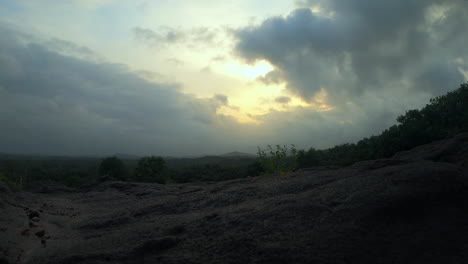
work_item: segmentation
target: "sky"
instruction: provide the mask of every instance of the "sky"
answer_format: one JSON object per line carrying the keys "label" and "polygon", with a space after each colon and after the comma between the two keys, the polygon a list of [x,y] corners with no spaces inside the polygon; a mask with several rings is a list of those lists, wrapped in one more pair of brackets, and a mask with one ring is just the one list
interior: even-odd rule
{"label": "sky", "polygon": [[257,146],[293,144],[302,149],[325,148],[375,135],[396,122],[396,117],[408,110],[423,107],[431,98],[455,89],[468,80],[468,0],[273,0],[269,1],[251,0],[224,1],[188,0],[0,0],[0,152],[22,154],[63,155],[111,155],[116,153],[171,156],[218,154],[234,151],[256,153]]}

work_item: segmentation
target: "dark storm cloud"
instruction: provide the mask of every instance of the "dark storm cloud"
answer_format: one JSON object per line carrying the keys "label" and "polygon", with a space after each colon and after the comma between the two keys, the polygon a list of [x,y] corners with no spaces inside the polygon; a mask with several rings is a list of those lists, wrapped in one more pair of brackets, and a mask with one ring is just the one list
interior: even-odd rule
{"label": "dark storm cloud", "polygon": [[381,0],[351,0],[347,1],[331,0],[310,0],[302,3],[306,6],[320,6],[323,12],[314,14],[309,8],[299,8],[286,17],[273,17],[266,20],[260,25],[244,28],[236,31],[235,36],[238,40],[236,47],[237,54],[251,62],[264,59],[273,64],[276,70],[262,79],[265,83],[278,83],[281,79],[287,83],[288,89],[308,100],[323,88],[330,94],[330,100],[339,103],[362,95],[367,92],[378,92],[383,89],[395,89],[395,96],[404,96],[404,92],[422,90],[434,94],[439,94],[456,87],[460,83],[464,81],[464,77],[454,65],[454,60],[460,57],[464,59],[465,64],[468,60],[466,47],[468,31],[468,2],[463,0],[448,0],[444,1],[432,0],[397,0],[393,1]]}
{"label": "dark storm cloud", "polygon": [[276,84],[280,84],[284,82],[284,77],[282,73],[278,70],[273,70],[266,74],[267,75],[257,77],[256,79],[261,82],[267,85]]}
{"label": "dark storm cloud", "polygon": [[[331,111],[319,112],[299,107],[293,111],[273,112],[252,118],[263,121],[268,133],[288,127],[287,138],[296,138],[298,144],[325,147],[338,143],[351,142],[379,132],[395,123],[395,118],[406,111],[425,105],[432,96],[442,94],[449,90],[455,89],[466,79],[460,71],[468,71],[468,2],[463,0],[324,0],[311,0],[300,3],[303,8],[298,8],[285,17],[270,17],[260,24],[232,31],[236,39],[235,54],[250,63],[260,60],[266,60],[274,66],[274,70],[256,79],[268,85],[285,83],[288,90],[308,101],[320,104],[314,96],[321,95],[324,102],[333,107]],[[311,11],[319,6],[322,12],[316,13]]]}
{"label": "dark storm cloud", "polygon": [[[206,152],[213,152],[223,146],[223,126],[236,125],[233,120],[226,117],[219,118],[216,114],[217,107],[227,104],[228,98],[222,94],[208,99],[197,99],[192,96],[179,93],[180,85],[172,83],[154,83],[146,81],[136,73],[131,72],[123,65],[100,62],[95,62],[61,54],[54,50],[57,46],[70,48],[75,46],[60,41],[51,45],[52,42],[33,43],[8,28],[0,27],[0,115],[1,131],[0,148],[1,152],[56,154],[109,154],[121,152],[140,154],[148,153],[163,154],[182,154]],[[85,53],[89,55],[88,50],[79,48]]]}

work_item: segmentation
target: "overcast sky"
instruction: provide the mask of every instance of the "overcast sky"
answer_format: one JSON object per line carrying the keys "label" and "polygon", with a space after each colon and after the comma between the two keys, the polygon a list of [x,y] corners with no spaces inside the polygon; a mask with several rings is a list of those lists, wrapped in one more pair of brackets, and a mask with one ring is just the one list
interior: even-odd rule
{"label": "overcast sky", "polygon": [[408,110],[424,106],[430,98],[457,88],[468,79],[468,1],[464,0],[237,0],[233,1],[191,0],[0,0],[0,152],[55,155],[107,155],[117,153],[173,156],[219,154],[236,150],[255,153],[257,147],[269,144],[295,144],[300,148],[324,148],[343,143],[352,142],[379,132],[395,123],[395,118]]}

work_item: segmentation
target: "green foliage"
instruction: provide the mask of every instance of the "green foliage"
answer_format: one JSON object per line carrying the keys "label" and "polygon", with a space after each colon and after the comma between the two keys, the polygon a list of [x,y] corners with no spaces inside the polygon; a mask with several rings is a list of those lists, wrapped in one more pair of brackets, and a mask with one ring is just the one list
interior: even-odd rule
{"label": "green foliage", "polygon": [[286,146],[275,145],[275,147],[268,145],[266,149],[259,147],[257,152],[258,156],[259,156],[257,160],[263,169],[267,173],[276,173],[285,174],[294,170],[297,166],[297,151],[294,145],[289,148]]}
{"label": "green foliage", "polygon": [[[55,184],[61,184],[71,187],[78,187],[98,181],[101,174],[99,171],[103,160],[87,158],[81,159],[31,157],[25,158],[20,157],[13,159],[12,158],[4,159],[0,158],[0,169],[9,180],[10,185],[22,183],[25,189],[36,188],[44,185]],[[163,173],[163,178],[158,181],[166,184],[187,182],[210,181],[216,181],[260,175],[263,171],[257,162],[253,158],[231,157],[204,157],[206,158],[182,159],[172,159],[172,168],[166,168]],[[139,160],[127,159],[122,161],[126,169],[126,178],[129,180],[140,181],[135,175]],[[140,179],[144,181],[154,182],[154,179]]]}
{"label": "green foliage", "polygon": [[71,187],[78,187],[84,184],[95,182],[98,177],[98,172],[99,160],[95,159],[65,159],[55,158],[45,159],[40,157],[34,158],[30,157],[28,158],[18,158],[14,159],[10,158],[6,159],[0,159],[0,171],[3,171],[5,176],[12,182],[21,185],[24,189],[37,188],[43,185],[54,184],[62,184]]}
{"label": "green foliage", "polygon": [[115,157],[107,157],[101,161],[101,163],[99,167],[99,175],[103,176],[107,176],[120,180],[124,181],[127,180],[126,169],[124,163],[119,158]]}
{"label": "green foliage", "polygon": [[168,180],[167,169],[164,159],[160,157],[150,156],[152,157],[147,157],[141,158],[138,162],[137,168],[135,169],[135,173],[134,180],[140,182],[148,182],[164,184]]}
{"label": "green foliage", "polygon": [[458,89],[441,96],[436,97],[430,100],[430,103],[420,110],[411,110],[400,116],[397,119],[398,124],[391,127],[383,131],[380,135],[362,139],[357,144],[347,144],[339,145],[329,149],[321,150],[316,150],[312,148],[307,151],[302,150],[298,152],[298,168],[326,165],[347,165],[362,160],[382,158],[390,157],[397,152],[410,149],[420,145],[425,144],[464,132],[468,132],[468,83],[464,83]]}
{"label": "green foliage", "polygon": [[18,189],[22,189],[23,187],[23,179],[21,178],[17,178],[19,179],[14,180],[7,178],[1,171],[0,173],[0,181],[5,183],[10,186]]}
{"label": "green foliage", "polygon": [[264,174],[266,172],[262,165],[257,158],[255,161],[246,166],[245,171],[245,177],[249,177],[256,176]]}

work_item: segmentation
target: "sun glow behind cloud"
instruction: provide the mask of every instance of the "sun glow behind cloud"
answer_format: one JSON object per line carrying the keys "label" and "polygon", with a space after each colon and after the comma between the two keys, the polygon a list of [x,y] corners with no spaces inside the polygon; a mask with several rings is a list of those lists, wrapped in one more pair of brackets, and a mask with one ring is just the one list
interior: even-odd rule
{"label": "sun glow behind cloud", "polygon": [[[242,94],[237,97],[229,98],[233,106],[225,106],[221,107],[217,110],[217,114],[234,117],[238,122],[246,124],[260,124],[263,122],[261,116],[274,112],[292,112],[299,108],[306,109],[317,112],[326,112],[336,109],[328,101],[328,95],[325,89],[322,90],[308,102],[297,96],[288,93],[284,85],[271,86],[267,86],[254,81],[248,89],[244,89]],[[276,99],[281,97],[287,98],[287,102],[278,102]]]}
{"label": "sun glow behind cloud", "polygon": [[260,76],[263,76],[273,70],[273,66],[268,62],[263,60],[257,62],[253,65],[244,64],[239,62],[235,60],[231,60],[225,64],[221,67],[223,71],[229,74],[242,78],[246,78],[252,80]]}

